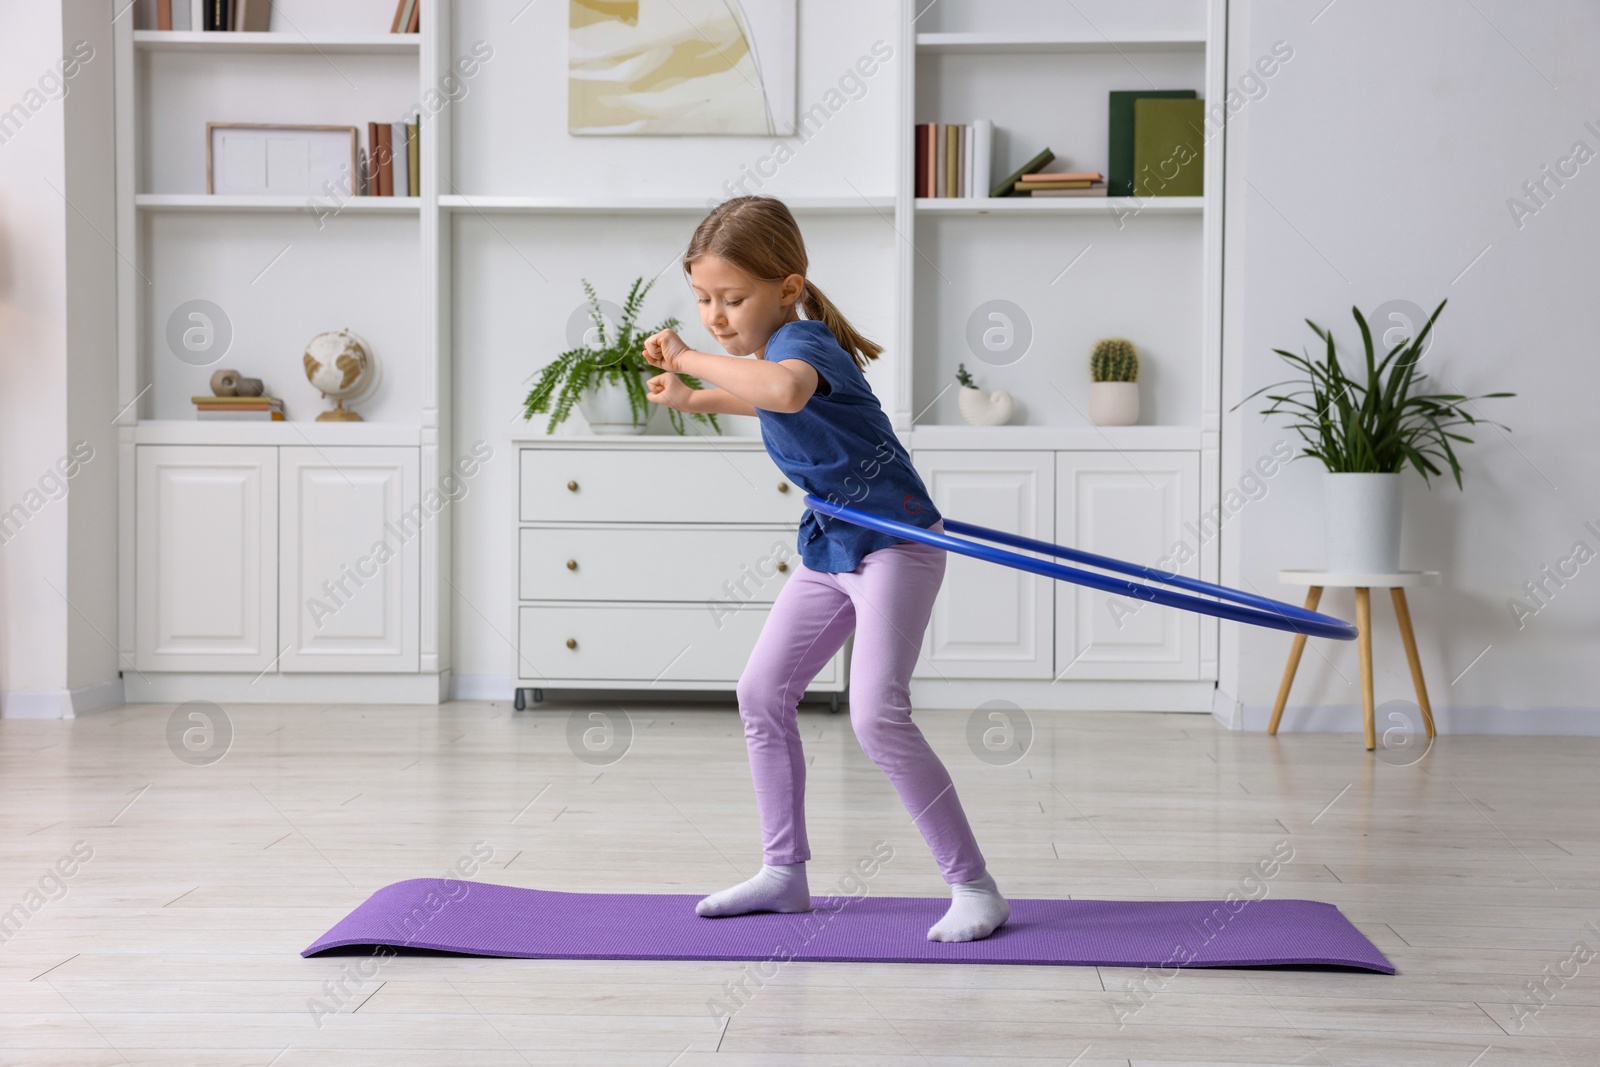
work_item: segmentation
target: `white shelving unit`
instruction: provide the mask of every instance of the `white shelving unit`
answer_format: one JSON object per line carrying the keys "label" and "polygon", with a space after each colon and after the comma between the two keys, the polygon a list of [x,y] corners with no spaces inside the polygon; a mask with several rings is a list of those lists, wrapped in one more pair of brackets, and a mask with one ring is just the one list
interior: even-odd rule
{"label": "white shelving unit", "polygon": [[[992,181],[1050,146],[1054,169],[1107,171],[1109,91],[1193,88],[1202,99],[1223,98],[1227,0],[1066,5],[946,0],[936,5],[907,4],[900,87],[903,137],[895,219],[906,240],[899,251],[901,334],[913,356],[899,363],[897,424],[944,514],[1151,565],[1164,558],[1180,573],[1215,581],[1219,571],[1214,532],[1207,537],[1205,516],[1218,500],[1222,138],[1207,143],[1203,196],[1168,198],[914,198],[914,124],[990,119],[996,127]],[[952,557],[913,688],[917,702],[971,707],[1000,694],[1027,707],[1209,708],[1218,667],[1215,620],[1148,608],[1130,611],[1105,594],[1032,576],[1001,577],[983,563]],[[1087,422],[1088,355],[1095,338],[1128,336],[1142,351],[1142,426],[1096,427]],[[962,362],[985,390],[1006,389],[1016,400],[1021,424],[979,429],[962,424],[954,401],[955,371]],[[1024,353],[988,357],[970,341],[975,320],[993,300],[1019,307],[1033,340]]]}
{"label": "white shelving unit", "polygon": [[[309,494],[273,528],[257,514],[250,550],[316,591],[326,559],[282,556],[285,544],[336,535],[339,529],[281,528],[350,507],[349,537],[394,494],[438,487],[479,439],[496,449],[474,491],[510,507],[521,449],[545,427],[518,417],[529,373],[570,344],[586,278],[617,301],[635,276],[658,277],[642,324],[675,315],[702,345],[692,298],[672,267],[706,207],[737,189],[780,195],[802,219],[815,280],[884,351],[868,378],[947,513],[1130,558],[1156,555],[1217,502],[1222,141],[1208,144],[1204,197],[1143,200],[913,199],[911,129],[916,122],[991,118],[997,125],[995,171],[1002,174],[1047,144],[1071,166],[1104,170],[1106,90],[1182,86],[1222,98],[1225,0],[1065,5],[968,0],[858,10],[850,0],[802,0],[798,107],[808,131],[781,169],[762,164],[773,138],[576,138],[565,132],[564,8],[514,10],[442,0],[424,5],[420,35],[361,33],[388,24],[393,0],[352,0],[347,6],[295,9],[296,26],[259,34],[163,33],[116,24],[121,482],[123,494],[120,647],[132,659],[149,632],[172,639],[182,627],[148,621],[137,593],[139,523],[211,515],[215,499],[188,496],[178,467],[148,464],[150,485],[176,486],[167,512],[138,519],[140,449],[171,448],[225,463],[221,484]],[[126,677],[130,699],[433,700],[447,695],[452,670],[472,676],[457,695],[507,696],[522,669],[511,665],[521,612],[503,567],[518,549],[511,526],[472,501],[423,528],[413,549],[414,589],[402,585],[373,617],[405,631],[350,644],[352,669],[306,667],[340,659],[340,642],[262,645],[259,668],[205,672],[180,648],[176,670]],[[1104,609],[1030,577],[1010,591],[952,561],[942,624],[936,619],[914,695],[925,706],[977,706],[1004,680],[1011,698],[1030,707],[1209,707],[1216,655],[1215,624],[1195,617],[1185,632],[1145,610],[1123,632],[1103,633]],[[331,211],[294,198],[204,195],[204,121],[352,124],[401,116],[486,44],[493,52],[459,98],[423,110],[421,196],[344,198]],[[187,298],[213,299],[234,317],[235,347],[222,363],[262,378],[289,402],[290,423],[196,423],[187,400],[211,374],[166,352],[165,317]],[[358,425],[311,422],[324,405],[301,377],[298,352],[312,334],[344,325],[372,341],[384,374]],[[1129,335],[1145,353],[1147,425],[1101,428],[1086,422],[1087,353],[1094,336]],[[983,364],[962,339],[972,311],[992,299],[1012,300],[1033,319],[1033,350],[1011,366]],[[984,429],[961,424],[949,388],[957,362],[1021,400],[1018,424]],[[894,48],[860,97],[814,111],[879,37]],[[239,585],[258,611],[294,611],[297,597],[254,595],[263,582]],[[1214,542],[1182,572],[1216,578]],[[305,634],[303,626],[262,617],[260,634]],[[367,464],[341,498],[340,466]],[[727,419],[730,436],[754,436],[753,421]],[[571,448],[596,443],[569,426]],[[673,449],[717,448],[709,436]]]}

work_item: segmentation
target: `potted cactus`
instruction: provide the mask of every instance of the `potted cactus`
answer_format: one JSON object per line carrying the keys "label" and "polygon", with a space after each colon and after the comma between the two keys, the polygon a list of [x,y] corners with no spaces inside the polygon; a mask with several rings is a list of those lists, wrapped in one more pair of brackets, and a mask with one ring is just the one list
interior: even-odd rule
{"label": "potted cactus", "polygon": [[1131,342],[1122,338],[1106,338],[1096,344],[1091,355],[1090,366],[1092,377],[1089,400],[1089,415],[1091,422],[1097,425],[1130,425],[1138,422],[1139,410],[1138,376],[1140,366],[1137,351]]}
{"label": "potted cactus", "polygon": [[1006,391],[997,390],[987,396],[977,386],[970,373],[966,371],[964,364],[958,364],[957,379],[960,388],[958,394],[958,405],[963,418],[969,425],[978,426],[1001,425],[1008,421],[1013,411],[1013,400]]}

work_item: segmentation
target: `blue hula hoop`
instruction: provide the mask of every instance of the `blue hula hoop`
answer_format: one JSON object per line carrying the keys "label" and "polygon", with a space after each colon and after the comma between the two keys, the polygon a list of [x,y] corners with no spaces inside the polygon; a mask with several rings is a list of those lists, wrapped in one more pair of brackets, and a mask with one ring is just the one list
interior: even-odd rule
{"label": "blue hula hoop", "polygon": [[[1247,592],[1013,534],[947,518],[943,519],[946,534],[869,514],[807,494],[803,502],[814,511],[859,526],[1005,566],[1161,605],[1254,625],[1335,640],[1353,640],[1359,635],[1356,626],[1336,618]],[[1213,600],[1070,567],[953,536],[952,532],[1066,559],[1219,599]]]}

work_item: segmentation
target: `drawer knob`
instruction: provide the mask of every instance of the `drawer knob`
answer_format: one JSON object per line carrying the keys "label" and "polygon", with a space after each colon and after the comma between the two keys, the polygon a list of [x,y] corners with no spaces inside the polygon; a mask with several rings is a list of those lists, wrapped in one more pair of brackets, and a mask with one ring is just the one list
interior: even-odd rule
{"label": "drawer knob", "polygon": [[575,649],[577,646],[577,641],[573,638],[568,638],[565,643],[568,649]]}
{"label": "drawer knob", "polygon": [[570,559],[566,562],[566,568],[569,570],[576,570],[578,565],[576,560]]}
{"label": "drawer knob", "polygon": [[780,572],[786,572],[788,569],[786,562],[778,562],[777,565],[777,570]]}
{"label": "drawer knob", "polygon": [[566,484],[567,490],[576,492],[578,488],[578,483],[574,480],[569,480]]}
{"label": "drawer knob", "polygon": [[787,482],[780,482],[777,487],[779,492],[787,493],[789,489],[789,486]]}

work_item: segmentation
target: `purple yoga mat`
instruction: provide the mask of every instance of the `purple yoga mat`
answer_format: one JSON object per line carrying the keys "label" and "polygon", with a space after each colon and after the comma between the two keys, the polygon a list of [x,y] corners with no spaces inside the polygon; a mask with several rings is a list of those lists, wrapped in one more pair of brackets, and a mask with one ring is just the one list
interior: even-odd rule
{"label": "purple yoga mat", "polygon": [[300,954],[304,957],[347,946],[387,946],[499,957],[640,960],[793,960],[843,962],[949,962],[1041,965],[1190,966],[1336,965],[1394,974],[1394,965],[1331,904],[1295,899],[1235,901],[1236,911],[1222,901],[1124,901],[1012,899],[1009,923],[985,940],[962,943],[930,942],[925,933],[948,909],[948,898],[814,896],[812,913],[702,918],[693,912],[700,895],[567,893],[424,877],[382,887]]}

